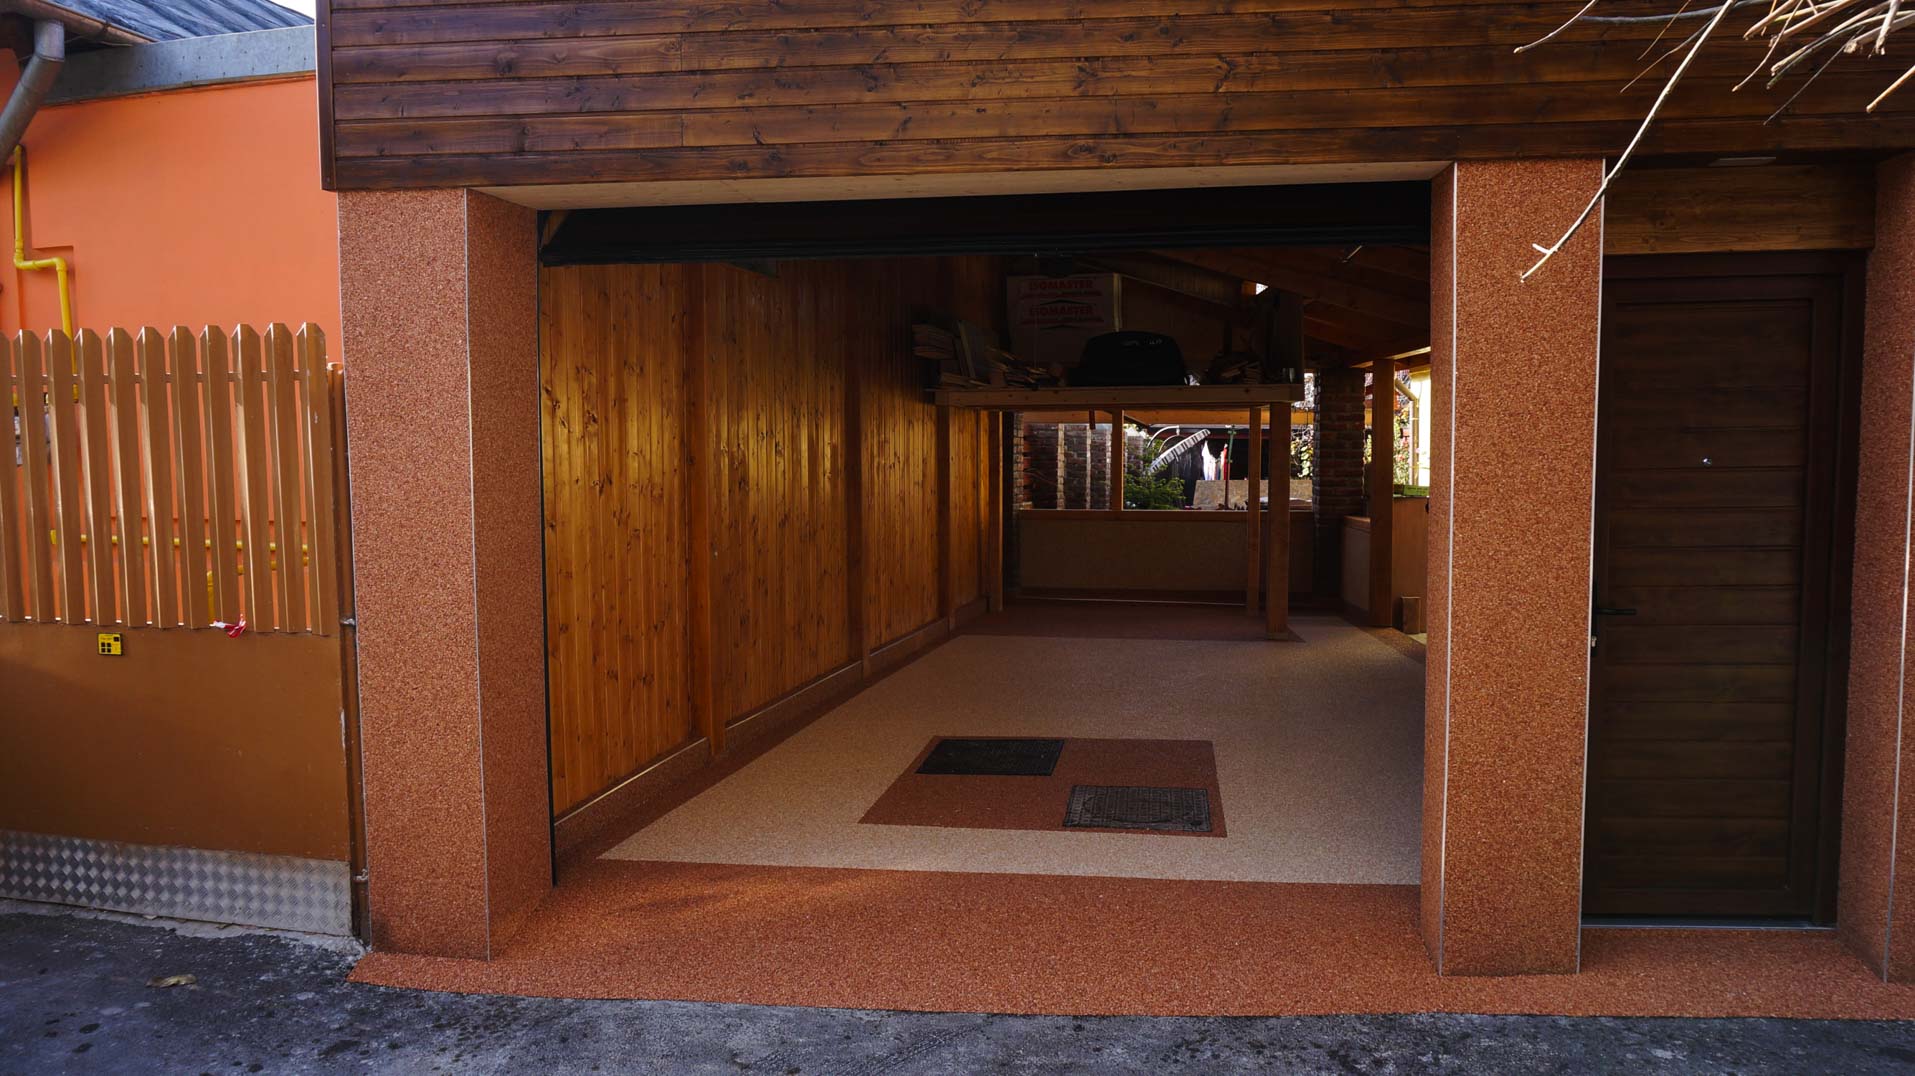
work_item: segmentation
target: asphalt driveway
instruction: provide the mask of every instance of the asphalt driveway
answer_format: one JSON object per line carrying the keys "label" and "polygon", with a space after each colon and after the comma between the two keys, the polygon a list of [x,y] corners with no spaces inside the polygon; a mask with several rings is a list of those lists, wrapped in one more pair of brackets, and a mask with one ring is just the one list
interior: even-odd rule
{"label": "asphalt driveway", "polygon": [[1915,1071],[1915,1024],[1835,1021],[1628,1019],[1431,1015],[1276,1018],[1079,1018],[907,1013],[658,1002],[554,1000],[405,991],[346,983],[355,950],[287,936],[64,914],[0,904],[0,1072],[37,1076],[55,1073],[350,1073],[383,1072],[899,1074],[928,1073],[1726,1073],[1906,1073]]}

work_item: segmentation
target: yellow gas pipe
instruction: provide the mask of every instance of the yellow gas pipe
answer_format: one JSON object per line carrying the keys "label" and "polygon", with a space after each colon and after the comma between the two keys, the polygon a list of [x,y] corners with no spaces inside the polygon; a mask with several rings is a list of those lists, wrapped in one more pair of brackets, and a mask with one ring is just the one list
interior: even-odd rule
{"label": "yellow gas pipe", "polygon": [[53,270],[56,274],[63,330],[70,339],[74,330],[67,261],[61,257],[30,259],[26,257],[24,199],[25,148],[23,144],[17,147],[12,157],[12,187],[14,244],[13,263],[16,269],[34,271]]}

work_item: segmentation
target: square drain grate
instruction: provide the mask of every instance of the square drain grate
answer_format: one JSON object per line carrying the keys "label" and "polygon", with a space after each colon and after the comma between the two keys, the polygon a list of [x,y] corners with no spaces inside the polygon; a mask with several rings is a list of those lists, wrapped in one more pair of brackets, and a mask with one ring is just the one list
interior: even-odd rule
{"label": "square drain grate", "polygon": [[1209,832],[1212,828],[1208,791],[1200,788],[1169,788],[1122,786],[1079,786],[1072,787],[1065,823],[1066,828],[1105,828],[1184,832]]}
{"label": "square drain grate", "polygon": [[936,745],[916,772],[920,774],[1017,776],[1051,776],[1064,746],[1062,739],[1006,738],[945,738]]}

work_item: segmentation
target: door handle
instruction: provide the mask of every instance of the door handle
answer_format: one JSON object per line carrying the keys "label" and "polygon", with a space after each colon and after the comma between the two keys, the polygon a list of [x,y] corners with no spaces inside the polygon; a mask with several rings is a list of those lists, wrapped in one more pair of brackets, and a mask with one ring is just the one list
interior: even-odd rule
{"label": "door handle", "polygon": [[1637,610],[1632,607],[1612,607],[1597,605],[1592,607],[1592,622],[1590,626],[1589,644],[1592,652],[1598,647],[1598,633],[1594,618],[1609,616],[1636,616]]}

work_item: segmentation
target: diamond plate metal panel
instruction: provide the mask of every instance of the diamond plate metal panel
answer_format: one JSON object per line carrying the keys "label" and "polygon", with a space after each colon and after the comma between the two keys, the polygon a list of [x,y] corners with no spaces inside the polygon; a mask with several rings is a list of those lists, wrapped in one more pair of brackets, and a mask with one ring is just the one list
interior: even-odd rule
{"label": "diamond plate metal panel", "polygon": [[0,896],[157,916],[341,935],[351,932],[350,874],[347,863],[291,857],[135,844],[0,830]]}

